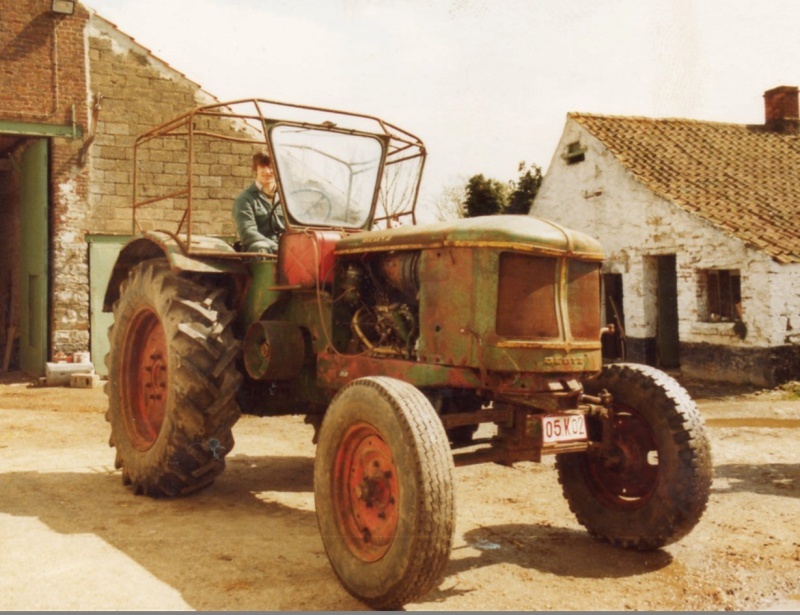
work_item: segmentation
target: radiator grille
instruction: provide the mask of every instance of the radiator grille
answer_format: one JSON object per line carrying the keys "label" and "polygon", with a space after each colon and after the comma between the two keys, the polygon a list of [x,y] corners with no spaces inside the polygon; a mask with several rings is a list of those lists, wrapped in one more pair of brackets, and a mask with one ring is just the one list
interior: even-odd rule
{"label": "radiator grille", "polygon": [[556,307],[557,271],[557,258],[504,253],[500,257],[498,299],[496,321],[496,332],[504,337],[525,338],[559,338],[559,331]]}
{"label": "radiator grille", "polygon": [[598,263],[583,262],[574,260],[569,262],[567,301],[572,338],[576,340],[598,340],[600,335],[600,275]]}

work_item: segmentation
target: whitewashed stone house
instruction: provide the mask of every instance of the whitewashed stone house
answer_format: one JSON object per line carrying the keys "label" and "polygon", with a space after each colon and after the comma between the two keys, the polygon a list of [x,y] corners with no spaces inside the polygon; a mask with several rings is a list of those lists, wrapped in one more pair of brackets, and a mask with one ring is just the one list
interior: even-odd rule
{"label": "whitewashed stone house", "polygon": [[604,346],[607,357],[657,365],[690,377],[771,386],[800,376],[800,138],[797,87],[782,86],[765,92],[765,124],[745,125],[690,120],[569,114],[559,143],[530,213],[596,236],[607,250],[604,268],[606,322],[617,325],[617,338]]}

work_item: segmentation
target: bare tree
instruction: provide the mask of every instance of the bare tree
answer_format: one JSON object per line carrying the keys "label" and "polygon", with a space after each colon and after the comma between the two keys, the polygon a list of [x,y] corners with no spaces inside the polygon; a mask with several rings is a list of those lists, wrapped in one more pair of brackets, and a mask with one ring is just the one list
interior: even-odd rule
{"label": "bare tree", "polygon": [[465,217],[466,186],[464,182],[445,186],[440,194],[433,203],[433,213],[436,219],[440,221],[446,221]]}

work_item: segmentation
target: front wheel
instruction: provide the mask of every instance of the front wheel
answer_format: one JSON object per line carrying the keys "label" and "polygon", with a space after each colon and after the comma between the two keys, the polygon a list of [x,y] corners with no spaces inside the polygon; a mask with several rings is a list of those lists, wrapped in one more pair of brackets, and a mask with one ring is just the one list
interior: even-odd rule
{"label": "front wheel", "polygon": [[598,394],[604,389],[611,393],[613,414],[610,441],[585,453],[556,455],[556,466],[565,497],[577,520],[595,537],[622,547],[643,550],[656,549],[677,541],[689,533],[699,521],[706,507],[713,475],[709,442],[697,406],[683,387],[667,374],[648,366],[633,364],[613,364],[606,367],[596,380],[587,384],[587,393]]}
{"label": "front wheel", "polygon": [[452,547],[455,511],[453,485],[453,463],[443,426],[427,398],[409,383],[385,377],[370,377],[353,381],[339,392],[326,412],[320,431],[314,476],[317,517],[323,542],[333,569],[345,588],[354,596],[374,608],[395,609],[422,596],[435,586],[444,572]]}

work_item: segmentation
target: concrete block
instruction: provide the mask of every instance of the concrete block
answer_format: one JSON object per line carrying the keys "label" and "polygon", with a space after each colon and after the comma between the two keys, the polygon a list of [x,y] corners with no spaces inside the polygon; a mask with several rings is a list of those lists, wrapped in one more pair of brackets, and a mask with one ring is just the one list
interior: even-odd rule
{"label": "concrete block", "polygon": [[70,388],[93,388],[100,385],[100,378],[98,374],[94,373],[74,373],[70,375]]}
{"label": "concrete block", "polygon": [[94,368],[92,363],[74,363],[60,362],[56,363],[48,362],[46,365],[45,384],[48,386],[70,386],[71,380],[71,375],[76,373],[83,374],[89,373],[90,374],[94,373]]}

